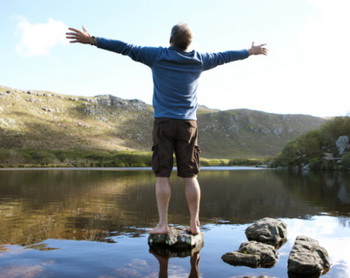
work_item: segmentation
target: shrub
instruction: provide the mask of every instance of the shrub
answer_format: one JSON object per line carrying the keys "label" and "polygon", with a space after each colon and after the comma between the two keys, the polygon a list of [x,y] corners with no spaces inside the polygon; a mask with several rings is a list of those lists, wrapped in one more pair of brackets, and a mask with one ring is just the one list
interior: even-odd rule
{"label": "shrub", "polygon": [[16,164],[21,164],[28,163],[29,159],[30,161],[30,156],[27,154],[23,152],[18,151],[9,149],[3,150],[5,149],[0,149],[0,163],[4,166],[10,166]]}
{"label": "shrub", "polygon": [[35,151],[31,153],[31,157],[33,161],[38,163],[41,164],[47,165],[49,164],[53,164],[59,162],[59,161],[55,155],[55,154],[49,151],[43,150],[39,151]]}
{"label": "shrub", "polygon": [[[323,159],[325,153],[332,153],[335,157],[338,153],[335,142],[341,136],[345,135],[350,136],[350,117],[337,117],[325,124],[318,129],[309,132],[288,143],[282,151],[280,155],[273,160],[272,165],[274,167],[282,166],[285,167],[291,167],[298,166],[300,167],[308,163],[311,169],[334,169],[337,167],[334,161],[327,161]],[[343,165],[347,165],[348,158],[346,156],[343,160]]]}
{"label": "shrub", "polygon": [[341,161],[344,169],[350,170],[350,153],[345,153],[347,154],[344,154]]}

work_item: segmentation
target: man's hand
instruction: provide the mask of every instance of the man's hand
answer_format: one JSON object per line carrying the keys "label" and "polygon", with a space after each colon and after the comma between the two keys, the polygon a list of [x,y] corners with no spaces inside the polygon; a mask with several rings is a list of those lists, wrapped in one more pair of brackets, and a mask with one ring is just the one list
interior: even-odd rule
{"label": "man's hand", "polygon": [[267,49],[265,46],[266,46],[266,44],[262,44],[257,46],[254,45],[254,43],[253,41],[251,48],[247,51],[249,51],[249,55],[261,55],[259,54],[267,55],[268,50]]}
{"label": "man's hand", "polygon": [[90,39],[91,37],[89,33],[86,29],[85,26],[82,26],[82,31],[73,28],[69,28],[70,31],[74,31],[72,32],[68,32],[66,33],[66,37],[69,41],[70,39],[70,43],[75,43],[90,44]]}

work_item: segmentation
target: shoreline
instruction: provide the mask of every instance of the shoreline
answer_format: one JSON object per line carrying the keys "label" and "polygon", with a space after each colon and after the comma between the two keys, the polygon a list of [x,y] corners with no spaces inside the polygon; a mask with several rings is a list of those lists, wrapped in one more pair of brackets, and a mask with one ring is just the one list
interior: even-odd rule
{"label": "shoreline", "polygon": [[[31,171],[48,170],[52,171],[55,170],[60,171],[64,170],[71,171],[150,171],[153,169],[150,167],[22,167],[18,167],[14,168],[0,168],[0,171]],[[227,170],[231,171],[236,170],[271,170],[271,168],[260,167],[250,166],[205,166],[201,167],[201,171],[212,171]],[[173,167],[173,171],[177,171],[177,167]]]}

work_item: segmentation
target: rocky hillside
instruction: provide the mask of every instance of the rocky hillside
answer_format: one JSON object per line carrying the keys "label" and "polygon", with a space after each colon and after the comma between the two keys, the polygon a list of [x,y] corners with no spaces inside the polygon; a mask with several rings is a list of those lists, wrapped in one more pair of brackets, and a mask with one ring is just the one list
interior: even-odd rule
{"label": "rocky hillside", "polygon": [[[7,149],[48,150],[130,150],[149,151],[151,144],[151,133],[153,118],[153,107],[139,100],[125,100],[109,95],[102,95],[94,97],[86,97],[68,96],[49,92],[35,91],[23,91],[4,87],[0,87],[0,148]],[[310,130],[319,127],[325,120],[320,118],[303,115],[280,115],[248,110],[236,110],[222,111],[201,107],[198,112],[198,121],[200,128],[200,143],[203,156],[215,158],[228,158],[239,157],[244,158],[276,156],[287,142]]]}

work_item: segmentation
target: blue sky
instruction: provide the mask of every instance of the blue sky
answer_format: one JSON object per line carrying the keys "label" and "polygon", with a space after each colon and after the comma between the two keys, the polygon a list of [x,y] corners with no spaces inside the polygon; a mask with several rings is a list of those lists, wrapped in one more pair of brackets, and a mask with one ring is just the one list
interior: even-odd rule
{"label": "blue sky", "polygon": [[0,50],[0,85],[25,90],[44,90],[69,95],[91,96],[109,94],[128,99],[139,99],[151,104],[152,96],[152,85],[151,72],[147,67],[128,58],[87,45],[69,44],[65,38],[67,27],[81,28],[84,24],[92,35],[122,40],[129,43],[151,46],[168,46],[170,28],[179,21],[188,23],[194,34],[193,48],[205,52],[211,52],[249,48],[253,40],[256,44],[267,43],[270,55],[251,58],[218,67],[202,74],[198,91],[200,104],[223,110],[245,108],[280,114],[308,114],[318,116],[329,116],[350,115],[350,90],[349,77],[350,51],[348,51],[350,18],[348,14],[350,5],[348,0],[218,0],[214,1],[120,0],[83,1],[79,0],[0,0],[1,5],[0,14],[1,37]]}

